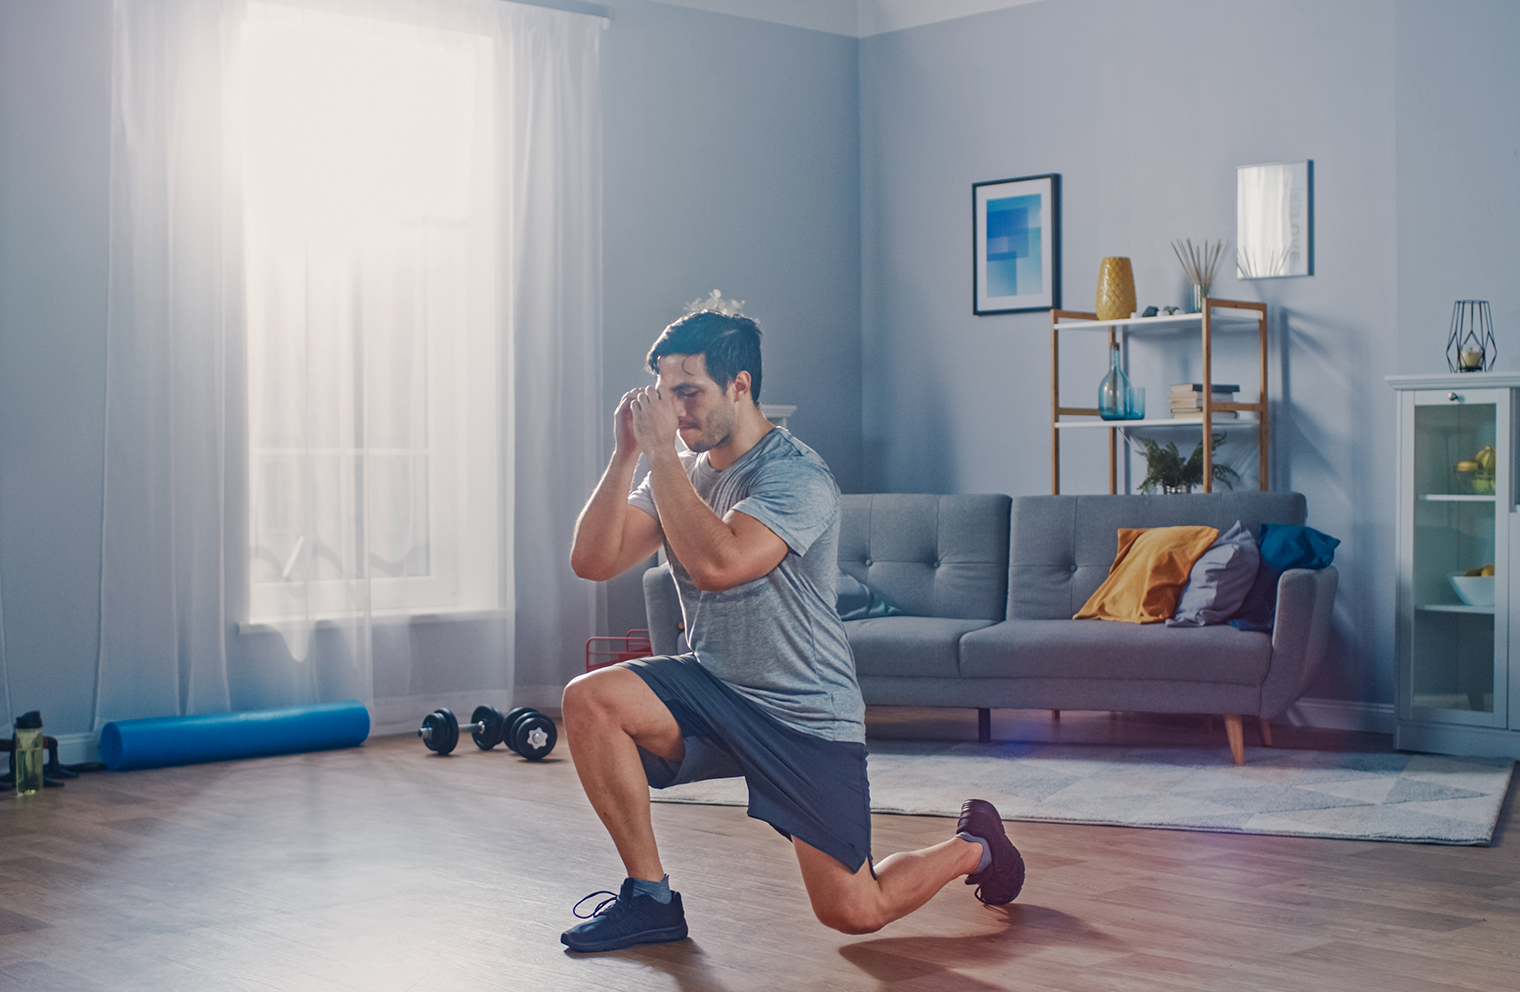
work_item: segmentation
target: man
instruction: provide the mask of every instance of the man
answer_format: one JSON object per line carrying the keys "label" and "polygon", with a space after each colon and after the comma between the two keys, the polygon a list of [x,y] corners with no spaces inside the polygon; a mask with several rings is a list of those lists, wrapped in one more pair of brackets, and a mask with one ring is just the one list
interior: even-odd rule
{"label": "man", "polygon": [[[568,742],[583,788],[614,842],[628,874],[619,891],[561,937],[571,950],[588,952],[683,939],[688,934],[680,896],[670,889],[653,834],[648,788],[743,774],[749,787],[749,815],[770,823],[792,842],[813,910],[821,923],[847,933],[868,933],[920,907],[950,880],[965,875],[984,903],[1005,904],[1015,897],[1023,883],[1024,866],[991,803],[970,799],[963,808],[955,838],[872,865],[863,704],[836,600],[839,493],[830,471],[814,451],[767,421],[757,405],[761,386],[760,331],[751,319],[701,310],[666,327],[646,358],[657,384],[626,393],[615,414],[615,448],[608,467],[578,521],[570,563],[580,577],[603,581],[650,557],[663,542],[677,582],[691,653],[622,663],[576,678],[564,691],[563,713]],[[648,457],[649,475],[629,494],[639,453]],[[677,453],[677,435],[690,452]]]}

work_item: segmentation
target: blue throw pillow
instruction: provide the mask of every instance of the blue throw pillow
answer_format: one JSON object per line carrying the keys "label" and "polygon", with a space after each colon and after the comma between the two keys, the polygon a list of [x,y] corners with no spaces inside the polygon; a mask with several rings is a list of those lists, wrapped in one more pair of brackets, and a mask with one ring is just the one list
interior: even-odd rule
{"label": "blue throw pillow", "polygon": [[1188,583],[1181,595],[1175,615],[1166,621],[1167,626],[1198,626],[1225,623],[1241,606],[1255,581],[1260,560],[1257,544],[1249,529],[1238,521],[1220,536],[1192,567]]}
{"label": "blue throw pillow", "polygon": [[849,574],[842,571],[837,576],[837,610],[842,620],[851,620],[890,616],[903,615],[903,611]]}
{"label": "blue throw pillow", "polygon": [[1277,584],[1282,572],[1294,568],[1322,569],[1332,563],[1339,540],[1309,527],[1292,525],[1262,524],[1258,541],[1261,563],[1257,577],[1243,604],[1229,623],[1238,629],[1271,632],[1275,613]]}

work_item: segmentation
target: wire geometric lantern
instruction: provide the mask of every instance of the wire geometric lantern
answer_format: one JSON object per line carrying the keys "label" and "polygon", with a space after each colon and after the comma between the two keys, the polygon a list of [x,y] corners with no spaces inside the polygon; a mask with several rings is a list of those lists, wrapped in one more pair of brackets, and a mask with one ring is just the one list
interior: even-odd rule
{"label": "wire geometric lantern", "polygon": [[1468,372],[1487,371],[1492,368],[1497,355],[1496,341],[1493,334],[1489,302],[1480,300],[1457,300],[1454,306],[1446,349],[1449,371],[1454,372]]}

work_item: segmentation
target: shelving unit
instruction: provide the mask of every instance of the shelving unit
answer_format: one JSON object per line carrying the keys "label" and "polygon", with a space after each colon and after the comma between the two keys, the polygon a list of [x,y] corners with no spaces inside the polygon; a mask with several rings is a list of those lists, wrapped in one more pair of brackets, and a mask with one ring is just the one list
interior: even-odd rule
{"label": "shelving unit", "polygon": [[[1258,438],[1261,489],[1268,489],[1268,440],[1269,434],[1267,330],[1267,307],[1265,303],[1206,298],[1200,313],[1101,321],[1095,313],[1061,310],[1051,311],[1052,437],[1052,493],[1060,494],[1060,437],[1062,430],[1103,428],[1109,431],[1109,493],[1118,492],[1118,431],[1134,427],[1161,428],[1198,425],[1203,441],[1203,491],[1212,492],[1213,460],[1209,437],[1215,429],[1256,427]],[[1134,420],[1062,420],[1063,417],[1099,418],[1097,407],[1064,407],[1060,398],[1060,335],[1062,331],[1106,331],[1110,348],[1128,335],[1158,330],[1174,331],[1196,325],[1199,329],[1202,349],[1202,413],[1198,418],[1154,418]],[[1257,331],[1260,359],[1260,384],[1257,402],[1214,402],[1212,395],[1212,338],[1217,329],[1252,327]],[[1215,412],[1237,411],[1241,419],[1214,420]],[[1215,315],[1215,311],[1252,311],[1255,316]]]}
{"label": "shelving unit", "polygon": [[[1515,455],[1520,414],[1520,376],[1507,372],[1388,377],[1398,396],[1397,506],[1397,662],[1395,747],[1404,750],[1520,758],[1520,626],[1509,621],[1520,606],[1520,590],[1512,580],[1514,564],[1520,557]],[[1494,606],[1464,603],[1449,576],[1492,563]],[[1492,493],[1474,492],[1474,476],[1455,467],[1488,444],[1497,452]]]}

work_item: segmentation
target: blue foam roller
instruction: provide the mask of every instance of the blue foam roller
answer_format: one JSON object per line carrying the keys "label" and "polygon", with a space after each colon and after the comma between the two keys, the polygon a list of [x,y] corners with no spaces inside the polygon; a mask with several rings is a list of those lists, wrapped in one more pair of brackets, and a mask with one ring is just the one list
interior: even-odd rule
{"label": "blue foam roller", "polygon": [[178,717],[146,718],[111,722],[102,727],[99,752],[110,771],[169,766],[358,746],[367,738],[371,724],[367,709],[358,700],[302,707]]}

